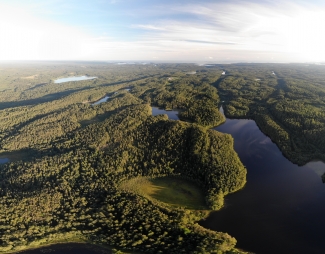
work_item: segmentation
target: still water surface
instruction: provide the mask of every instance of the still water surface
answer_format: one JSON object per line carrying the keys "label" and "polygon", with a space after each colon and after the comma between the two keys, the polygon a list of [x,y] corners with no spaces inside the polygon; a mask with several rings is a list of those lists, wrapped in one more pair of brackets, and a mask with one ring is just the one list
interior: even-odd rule
{"label": "still water surface", "polygon": [[[325,253],[325,186],[321,180],[320,175],[325,169],[325,164],[321,162],[311,162],[304,166],[300,167],[292,163],[284,157],[276,145],[266,136],[261,132],[253,120],[246,120],[228,119],[225,123],[215,129],[224,133],[228,133],[233,136],[235,149],[248,172],[246,186],[240,191],[226,196],[225,207],[221,210],[213,213],[204,221],[200,223],[204,227],[229,233],[237,239],[237,247],[260,254],[288,253],[298,254],[302,253],[319,254]],[[178,120],[177,111],[167,111],[152,106],[152,115],[167,114],[169,119]],[[82,253],[89,254],[98,253],[85,248],[81,251],[80,246],[67,244],[70,253]],[[41,253],[42,249],[22,253],[31,254]],[[55,244],[52,248],[61,247]],[[66,253],[61,249],[58,253]]]}
{"label": "still water surface", "polygon": [[152,107],[152,115],[155,116],[161,114],[167,114],[169,119],[174,120],[179,120],[178,114],[179,112],[175,110],[168,110],[160,109],[157,107]]}
{"label": "still water surface", "polygon": [[56,244],[36,249],[26,250],[18,253],[23,254],[42,254],[46,253],[57,254],[76,254],[74,253],[81,254],[109,254],[113,253],[113,252],[107,249],[97,246],[89,244],[81,243],[64,243],[60,244]]}
{"label": "still water surface", "polygon": [[0,158],[0,164],[4,164],[10,161],[9,160],[8,158],[7,158]]}
{"label": "still water surface", "polygon": [[100,104],[107,101],[110,97],[108,96],[106,96],[101,99],[91,104],[93,106]]}
{"label": "still water surface", "polygon": [[213,212],[206,220],[199,223],[204,227],[228,233],[237,239],[237,247],[250,251],[263,254],[286,253],[298,254],[303,253],[325,253],[325,186],[322,182],[318,171],[325,168],[324,162],[312,162],[300,167],[292,163],[284,157],[276,145],[265,135],[259,129],[253,120],[245,120],[227,119],[225,123],[214,129],[224,133],[228,133],[233,136],[235,149],[247,170],[247,185],[240,191],[226,196],[224,208],[217,212]]}
{"label": "still water surface", "polygon": [[69,77],[57,79],[53,82],[56,83],[61,83],[73,81],[77,81],[88,80],[98,78],[96,77],[80,76],[71,76],[73,77]]}

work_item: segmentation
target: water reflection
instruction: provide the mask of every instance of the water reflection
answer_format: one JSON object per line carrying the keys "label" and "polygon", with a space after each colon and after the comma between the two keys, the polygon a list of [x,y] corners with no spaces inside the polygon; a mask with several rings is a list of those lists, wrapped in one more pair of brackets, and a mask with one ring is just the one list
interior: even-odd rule
{"label": "water reflection", "polygon": [[100,104],[107,101],[110,97],[109,96],[105,96],[105,97],[91,104],[93,106]]}
{"label": "water reflection", "polygon": [[325,169],[324,162],[320,161],[313,161],[308,163],[304,166],[308,168],[309,168],[315,172],[315,173],[321,177],[325,173]]}
{"label": "water reflection", "polygon": [[152,107],[152,115],[155,116],[161,114],[167,114],[169,119],[174,120],[179,120],[178,114],[179,112],[175,110],[168,110],[160,109],[157,107]]}
{"label": "water reflection", "polygon": [[96,79],[97,77],[80,76],[79,77],[75,76],[74,76],[71,77],[61,78],[54,81],[54,83],[61,83],[73,81],[80,81],[87,80]]}
{"label": "water reflection", "polygon": [[323,162],[312,162],[300,167],[292,163],[284,157],[276,145],[260,131],[255,122],[251,120],[234,120],[227,119],[226,123],[216,128],[220,132],[229,133],[233,136],[235,149],[247,170],[247,183],[243,190],[226,197],[226,206],[220,211],[212,213],[207,220],[202,222],[203,226],[214,230],[226,232],[238,239],[238,247],[258,253],[325,253],[325,186],[319,176],[325,166]]}
{"label": "water reflection", "polygon": [[0,164],[4,164],[9,162],[9,158],[0,158]]}
{"label": "water reflection", "polygon": [[70,254],[74,253],[83,254],[97,254],[108,253],[106,254],[114,253],[110,250],[99,246],[89,244],[81,243],[59,243],[61,244],[56,244],[35,249],[27,250],[19,252],[19,253],[24,254],[38,254],[49,253]]}

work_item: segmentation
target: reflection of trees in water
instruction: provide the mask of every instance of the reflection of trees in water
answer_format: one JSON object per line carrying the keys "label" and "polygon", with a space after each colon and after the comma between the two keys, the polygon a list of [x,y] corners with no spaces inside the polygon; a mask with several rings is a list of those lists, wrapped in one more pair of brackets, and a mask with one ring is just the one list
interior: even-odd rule
{"label": "reflection of trees in water", "polygon": [[62,244],[56,244],[39,248],[38,249],[28,250],[20,252],[22,254],[37,254],[52,253],[69,254],[73,253],[84,254],[107,254],[114,253],[109,249],[105,248],[101,248],[101,247],[89,244],[79,243],[66,243]]}

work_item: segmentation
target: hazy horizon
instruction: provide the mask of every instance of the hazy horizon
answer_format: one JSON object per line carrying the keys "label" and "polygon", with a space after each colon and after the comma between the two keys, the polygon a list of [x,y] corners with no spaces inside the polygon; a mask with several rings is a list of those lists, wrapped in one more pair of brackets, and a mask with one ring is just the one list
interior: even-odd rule
{"label": "hazy horizon", "polygon": [[0,61],[18,61],[22,60],[43,61],[64,61],[147,62],[218,63],[307,63],[325,62],[325,37],[322,33],[325,27],[325,3],[319,0],[307,1],[217,1],[205,0],[200,2],[180,0],[176,2],[171,0],[161,1],[106,0],[82,1],[71,0],[66,1],[58,0],[47,1],[33,0],[28,1],[18,0],[0,1],[0,30],[2,39],[0,43]]}

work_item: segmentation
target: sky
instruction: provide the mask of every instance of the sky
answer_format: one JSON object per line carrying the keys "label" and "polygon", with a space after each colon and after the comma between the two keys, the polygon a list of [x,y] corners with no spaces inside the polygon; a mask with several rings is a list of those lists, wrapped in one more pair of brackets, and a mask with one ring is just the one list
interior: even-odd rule
{"label": "sky", "polygon": [[28,0],[0,0],[0,60],[72,60],[95,61],[149,61],[210,63],[259,62],[325,62],[325,0],[294,1],[278,0],[256,0],[246,1],[234,0],[222,1],[203,0],[197,1],[185,0]]}

